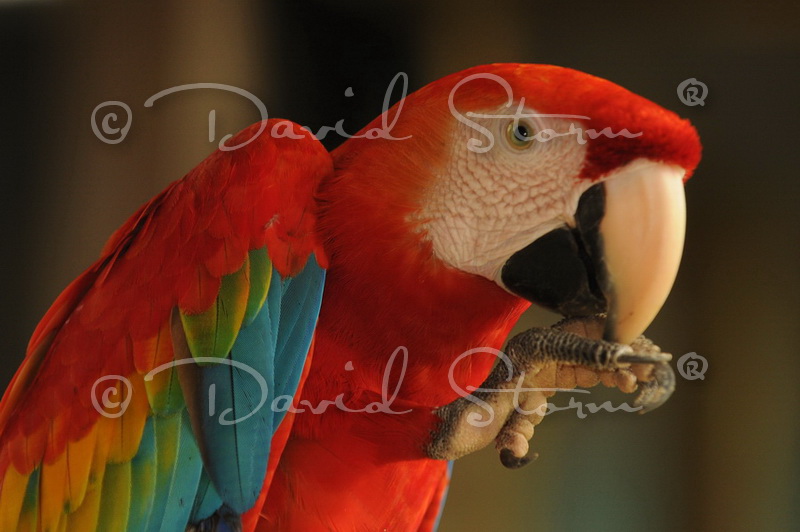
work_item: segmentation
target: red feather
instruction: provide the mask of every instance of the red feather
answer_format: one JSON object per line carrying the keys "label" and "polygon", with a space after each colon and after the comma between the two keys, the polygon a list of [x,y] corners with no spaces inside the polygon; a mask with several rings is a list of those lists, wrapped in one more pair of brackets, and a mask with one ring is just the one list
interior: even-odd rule
{"label": "red feather", "polygon": [[[100,258],[61,294],[35,330],[25,359],[0,403],[0,482],[9,466],[26,475],[43,462],[48,464],[61,459],[68,442],[77,442],[101,419],[91,400],[93,385],[100,377],[111,375],[129,376],[134,386],[134,397],[126,414],[111,423],[120,427],[97,440],[112,441],[110,460],[130,460],[139,443],[144,417],[150,412],[141,375],[173,357],[172,348],[160,341],[173,309],[178,305],[185,313],[202,312],[215,301],[222,277],[240,269],[251,249],[262,247],[268,239],[270,257],[284,276],[302,267],[310,253],[321,249],[315,231],[314,191],[322,177],[332,171],[330,156],[308,131],[285,121],[295,138],[272,138],[268,133],[279,120],[270,120],[263,134],[235,151],[217,151],[186,176],[170,186],[131,216],[106,244]],[[251,139],[262,124],[254,124],[229,141],[237,145]],[[60,512],[57,493],[47,500]]]}

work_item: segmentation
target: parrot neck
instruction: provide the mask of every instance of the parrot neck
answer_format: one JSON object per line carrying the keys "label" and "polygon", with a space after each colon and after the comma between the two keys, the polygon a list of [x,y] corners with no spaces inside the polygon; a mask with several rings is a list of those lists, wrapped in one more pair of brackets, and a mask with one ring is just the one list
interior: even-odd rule
{"label": "parrot neck", "polygon": [[[397,141],[352,139],[333,153],[335,173],[321,183],[316,195],[318,202],[318,232],[329,260],[324,295],[316,333],[312,364],[300,398],[303,408],[317,407],[316,411],[297,414],[295,424],[297,437],[325,440],[326,447],[341,439],[342,454],[347,453],[346,433],[373,434],[376,425],[401,436],[390,449],[377,440],[361,452],[376,454],[375,460],[402,459],[423,458],[421,443],[426,441],[438,421],[432,410],[457,399],[470,386],[480,386],[497,360],[497,351],[528,304],[485,278],[452,268],[437,258],[415,215],[442,163],[441,139],[434,135],[412,135],[398,152]],[[330,405],[323,413],[319,407],[324,404]],[[478,351],[461,357],[470,350]]]}
{"label": "parrot neck", "polygon": [[[454,400],[459,395],[448,377],[454,362],[466,351],[478,348],[499,349],[509,332],[529,303],[511,294],[485,278],[452,268],[437,258],[416,215],[437,174],[446,166],[441,148],[445,133],[435,124],[436,116],[417,116],[418,120],[430,121],[425,130],[437,133],[416,136],[402,128],[407,123],[401,120],[397,128],[408,140],[352,139],[333,152],[335,173],[322,181],[316,195],[320,206],[318,231],[330,261],[317,333],[315,361],[310,379],[319,373],[334,381],[347,394],[350,388],[366,400],[385,389],[387,363],[398,348],[408,350],[407,362],[396,400],[434,408]],[[497,358],[494,354],[478,353],[460,361],[452,371],[458,385],[480,385]],[[389,387],[393,390],[403,364],[396,363],[390,368],[393,373]]]}

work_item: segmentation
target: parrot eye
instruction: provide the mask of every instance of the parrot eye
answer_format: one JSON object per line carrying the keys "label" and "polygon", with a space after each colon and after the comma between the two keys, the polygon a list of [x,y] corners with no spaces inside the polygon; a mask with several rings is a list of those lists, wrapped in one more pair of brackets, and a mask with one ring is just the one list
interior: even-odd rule
{"label": "parrot eye", "polygon": [[519,150],[527,148],[532,145],[534,138],[533,128],[529,125],[521,121],[511,121],[506,128],[506,137],[512,147]]}

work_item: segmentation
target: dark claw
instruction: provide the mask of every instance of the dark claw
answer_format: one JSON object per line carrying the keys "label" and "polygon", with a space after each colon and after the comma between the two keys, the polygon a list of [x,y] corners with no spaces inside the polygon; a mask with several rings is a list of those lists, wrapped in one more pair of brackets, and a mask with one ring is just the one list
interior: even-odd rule
{"label": "dark claw", "polygon": [[675,389],[676,382],[674,373],[670,365],[666,363],[661,363],[656,365],[653,371],[653,379],[647,382],[640,383],[640,391],[634,402],[634,406],[643,406],[639,413],[646,413],[659,407],[667,401]]}
{"label": "dark claw", "polygon": [[[514,412],[508,401],[504,402],[502,392],[511,390],[511,385],[520,377],[526,382],[526,374],[536,375],[540,369],[549,364],[580,366],[596,371],[633,371],[637,377],[642,376],[644,369],[636,368],[629,370],[629,364],[644,364],[652,366],[650,381],[638,383],[640,392],[634,401],[640,413],[655,409],[669,398],[675,387],[675,377],[668,363],[672,358],[670,354],[661,352],[659,348],[642,335],[629,345],[625,345],[602,340],[604,316],[568,318],[550,328],[532,328],[515,336],[507,342],[505,364],[497,364],[481,386],[494,391],[477,393],[484,405],[488,402],[503,409],[504,417],[485,430],[479,430],[470,424],[470,418],[477,415],[474,397],[461,397],[434,410],[441,422],[431,436],[426,452],[430,458],[438,460],[453,460],[484,447],[494,440],[502,465],[510,469],[518,469],[536,459],[536,452],[518,458],[511,449],[519,449],[516,439],[522,436],[527,438],[531,427],[515,424],[520,411]],[[502,428],[496,431],[501,422]]]}
{"label": "dark claw", "polygon": [[665,353],[635,354],[626,354],[620,355],[615,359],[619,363],[628,363],[659,364],[664,364],[670,361],[672,358],[671,354]]}
{"label": "dark claw", "polygon": [[500,452],[500,460],[503,466],[510,469],[518,469],[537,459],[538,457],[538,453],[534,453],[521,457],[516,457],[510,449],[502,449]]}

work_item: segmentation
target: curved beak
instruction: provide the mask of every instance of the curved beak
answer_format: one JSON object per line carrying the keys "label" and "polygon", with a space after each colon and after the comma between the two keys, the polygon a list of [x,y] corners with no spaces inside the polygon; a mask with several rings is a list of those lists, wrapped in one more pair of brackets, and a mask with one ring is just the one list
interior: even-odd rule
{"label": "curved beak", "polygon": [[678,166],[639,160],[630,164],[590,188],[581,196],[575,218],[575,227],[563,226],[541,237],[509,258],[501,272],[501,282],[509,291],[567,316],[581,316],[606,311],[608,315],[604,336],[606,340],[628,344],[641,334],[653,320],[667,298],[676,277],[682,253],[685,231],[685,200],[683,186],[684,169]]}
{"label": "curved beak", "polygon": [[628,344],[644,332],[664,304],[676,278],[683,250],[686,221],[686,213],[683,183],[684,170],[680,167],[656,164],[641,167],[610,179],[604,184],[606,189],[606,211],[600,225],[607,276],[605,293],[609,303],[605,334],[606,339]]}

